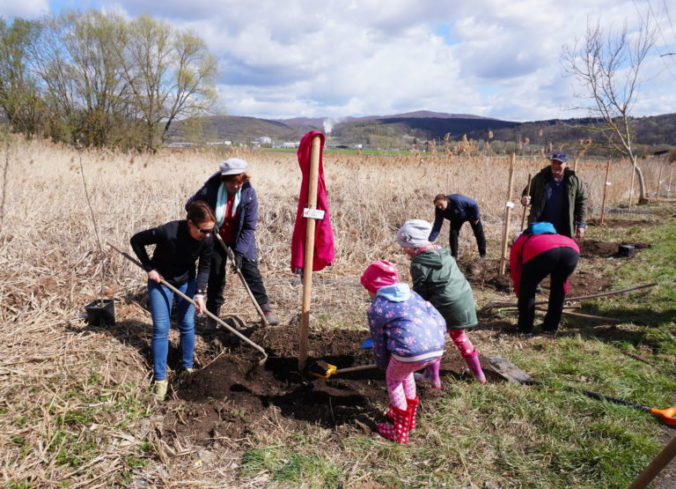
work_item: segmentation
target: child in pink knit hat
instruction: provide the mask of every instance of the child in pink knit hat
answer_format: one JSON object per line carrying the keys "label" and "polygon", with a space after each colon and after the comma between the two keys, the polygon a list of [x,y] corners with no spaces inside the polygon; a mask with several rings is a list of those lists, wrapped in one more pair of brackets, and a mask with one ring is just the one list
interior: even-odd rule
{"label": "child in pink knit hat", "polygon": [[368,321],[373,341],[373,351],[375,363],[386,372],[386,380],[390,403],[390,407],[387,416],[392,423],[379,423],[376,428],[380,434],[398,443],[404,444],[408,442],[409,433],[415,426],[415,420],[419,399],[416,393],[414,372],[440,363],[445,346],[445,321],[438,311],[428,302],[424,300],[406,284],[398,281],[398,271],[394,265],[384,260],[378,260],[369,265],[361,276],[361,284],[367,289],[372,301],[367,313]]}

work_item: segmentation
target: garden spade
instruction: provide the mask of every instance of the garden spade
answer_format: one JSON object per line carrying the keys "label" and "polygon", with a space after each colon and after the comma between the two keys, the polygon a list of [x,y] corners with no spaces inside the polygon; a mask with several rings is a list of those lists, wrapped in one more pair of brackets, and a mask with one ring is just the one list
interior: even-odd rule
{"label": "garden spade", "polygon": [[[233,333],[242,340],[263,354],[263,359],[259,361],[259,365],[264,365],[267,360],[268,356],[265,350],[260,346],[242,334],[231,326],[215,315],[208,311],[204,311],[206,315]],[[162,279],[160,283],[171,290],[174,293],[194,305],[196,305],[194,301],[189,297],[164,280]],[[142,268],[142,264],[127,253],[124,252],[109,243],[108,244],[109,246],[133,263]]]}
{"label": "garden spade", "polygon": [[237,274],[262,320],[264,326],[270,326],[265,315],[250,289],[246,281],[246,280],[236,262],[233,250],[228,246],[225,243],[217,231],[213,233],[216,239],[220,244],[230,261],[235,272]]}
{"label": "garden spade", "polygon": [[308,373],[318,378],[327,379],[334,375],[367,370],[371,370],[377,368],[376,364],[371,364],[338,369],[337,366],[320,360],[321,361],[316,361],[314,366],[308,368]]}
{"label": "garden spade", "polygon": [[[593,399],[602,400],[617,404],[631,407],[651,413],[658,418],[664,423],[671,426],[676,426],[676,407],[664,409],[651,408],[647,406],[616,398],[593,392],[566,386],[566,390],[573,392],[581,393]],[[488,359],[495,372],[511,382],[521,385],[535,385],[542,386],[542,383],[534,380],[526,373],[507,360],[501,357],[489,357]]]}

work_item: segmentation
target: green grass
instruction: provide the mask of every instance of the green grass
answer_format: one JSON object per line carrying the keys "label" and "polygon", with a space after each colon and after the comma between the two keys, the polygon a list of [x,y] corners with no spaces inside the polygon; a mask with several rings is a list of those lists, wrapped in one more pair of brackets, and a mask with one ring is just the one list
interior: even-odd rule
{"label": "green grass", "polygon": [[[332,438],[333,443],[324,443],[323,434],[290,435],[276,444],[248,450],[241,459],[241,478],[247,481],[267,473],[267,488],[303,483],[308,487],[342,487],[354,479],[372,482],[379,488],[431,488],[500,487],[531,489],[616,489],[626,488],[664,446],[663,426],[656,416],[639,409],[590,398],[580,391],[585,390],[660,409],[672,407],[676,383],[674,372],[674,293],[676,252],[673,218],[666,218],[659,227],[632,227],[613,236],[603,229],[590,229],[590,239],[652,243],[652,248],[640,250],[634,258],[609,260],[599,273],[611,281],[613,290],[656,281],[654,288],[586,302],[584,311],[622,319],[619,325],[598,327],[598,323],[566,319],[557,339],[538,336],[527,339],[502,337],[490,346],[539,381],[539,385],[525,386],[492,382],[483,386],[467,380],[445,378],[442,396],[422,399],[418,427],[407,446],[396,445],[373,433]],[[639,354],[645,361],[630,357],[627,353]],[[376,400],[384,409],[387,399]]]}
{"label": "green grass", "polygon": [[[246,475],[253,475],[267,472],[270,476],[270,482],[276,487],[296,487],[300,485],[304,487],[322,489],[331,489],[341,487],[339,483],[341,472],[338,466],[317,453],[298,453],[297,451],[301,445],[294,447],[273,445],[259,449],[252,449],[245,452],[242,457],[241,471]],[[311,444],[304,449],[311,448]]]}
{"label": "green grass", "polygon": [[[618,336],[612,341],[617,346],[633,352],[646,348],[656,354],[676,356],[676,342],[673,333],[676,328],[676,266],[676,228],[673,218],[666,218],[663,225],[649,228],[642,228],[630,239],[618,232],[604,234],[604,239],[615,241],[641,242],[650,244],[650,248],[639,250],[636,256],[629,259],[615,259],[604,268],[605,275],[612,281],[614,289],[621,289],[654,282],[656,286],[634,292],[591,301],[586,301],[583,305],[583,312],[617,318],[625,324],[639,326],[634,330]],[[663,361],[656,357],[657,362]],[[673,363],[672,357],[669,363]]]}

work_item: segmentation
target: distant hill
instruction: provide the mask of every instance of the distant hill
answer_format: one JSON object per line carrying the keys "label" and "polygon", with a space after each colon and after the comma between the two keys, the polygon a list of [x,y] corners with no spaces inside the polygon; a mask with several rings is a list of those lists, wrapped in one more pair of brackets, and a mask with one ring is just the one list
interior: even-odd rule
{"label": "distant hill", "polygon": [[206,142],[226,141],[237,142],[248,142],[258,137],[269,137],[275,140],[295,140],[303,128],[295,128],[278,121],[241,116],[211,116],[181,121],[177,121],[169,131],[169,141],[184,141],[194,139]]}
{"label": "distant hill", "polygon": [[[602,145],[604,140],[598,129],[599,124],[598,120],[589,118],[581,118],[577,119],[561,119],[527,122],[508,127],[504,127],[493,131],[493,138],[502,141],[512,141],[529,139],[531,143],[554,144],[575,143],[582,139],[592,139],[594,144]],[[665,145],[676,146],[676,113],[662,115],[641,117],[632,120],[633,127],[637,144],[655,146]],[[486,139],[486,134],[479,131],[470,131],[467,136],[474,139]]]}
{"label": "distant hill", "polygon": [[[176,122],[171,129],[169,140],[173,142],[191,140],[204,142],[229,141],[233,143],[248,143],[260,137],[270,138],[275,145],[284,142],[297,142],[307,131],[316,130],[324,132],[330,137],[330,145],[337,146],[361,145],[365,147],[402,148],[414,142],[422,142],[434,139],[440,141],[444,139],[459,140],[466,134],[469,139],[514,142],[527,140],[532,144],[572,146],[581,140],[592,139],[595,145],[601,142],[600,134],[595,127],[596,121],[588,118],[577,119],[536,121],[521,123],[465,114],[442,113],[422,110],[400,114],[351,117],[342,119],[320,118],[263,119],[240,116],[214,116]],[[664,145],[676,146],[676,113],[633,119],[638,144],[655,146]]]}

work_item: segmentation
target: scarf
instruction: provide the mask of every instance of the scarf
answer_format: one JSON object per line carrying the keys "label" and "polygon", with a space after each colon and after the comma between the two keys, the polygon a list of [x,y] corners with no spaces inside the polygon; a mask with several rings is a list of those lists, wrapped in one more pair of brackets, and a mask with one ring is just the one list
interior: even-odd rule
{"label": "scarf", "polygon": [[[218,189],[216,202],[215,215],[218,229],[222,226],[225,218],[225,212],[227,204],[227,199],[228,197],[226,188],[224,183],[221,183]],[[232,208],[233,212],[239,204],[241,199],[241,187],[235,195],[235,196]]]}

